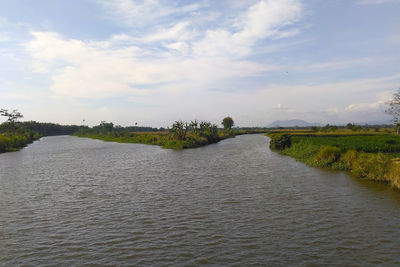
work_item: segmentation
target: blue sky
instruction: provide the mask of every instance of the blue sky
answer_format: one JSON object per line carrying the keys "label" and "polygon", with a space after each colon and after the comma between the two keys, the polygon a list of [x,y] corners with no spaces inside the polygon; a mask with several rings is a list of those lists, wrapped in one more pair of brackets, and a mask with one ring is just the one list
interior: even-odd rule
{"label": "blue sky", "polygon": [[104,120],[123,125],[169,126],[174,120],[207,120],[218,123],[227,115],[232,116],[238,126],[265,126],[275,120],[302,119],[312,122],[336,124],[354,122],[389,121],[390,117],[384,114],[385,103],[400,86],[400,0],[310,0],[186,1],[84,0],[80,1],[26,0],[0,1],[0,107],[22,111],[26,120],[48,121],[69,124],[81,124],[84,118],[89,125],[95,125]]}

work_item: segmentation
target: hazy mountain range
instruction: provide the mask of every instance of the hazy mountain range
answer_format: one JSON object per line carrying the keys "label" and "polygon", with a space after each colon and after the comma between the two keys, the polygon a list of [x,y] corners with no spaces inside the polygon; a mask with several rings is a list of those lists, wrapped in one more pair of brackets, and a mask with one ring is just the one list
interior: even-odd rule
{"label": "hazy mountain range", "polygon": [[296,127],[294,126],[302,127],[321,126],[321,124],[319,123],[310,123],[306,121],[302,120],[294,119],[292,120],[277,120],[268,125],[267,127]]}

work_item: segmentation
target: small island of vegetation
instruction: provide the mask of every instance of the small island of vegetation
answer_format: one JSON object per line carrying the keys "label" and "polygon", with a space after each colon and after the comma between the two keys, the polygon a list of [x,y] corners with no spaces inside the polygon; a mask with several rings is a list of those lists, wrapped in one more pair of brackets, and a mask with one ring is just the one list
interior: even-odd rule
{"label": "small island of vegetation", "polygon": [[224,129],[219,129],[217,125],[210,122],[193,120],[190,123],[182,121],[177,121],[168,129],[159,129],[147,127],[148,131],[139,131],[144,127],[128,127],[114,126],[114,124],[103,121],[98,125],[91,128],[88,127],[79,129],[74,135],[80,137],[86,137],[90,138],[123,143],[137,143],[154,145],[158,145],[166,148],[179,150],[187,148],[193,148],[215,143],[227,138],[233,137],[238,133],[232,129],[234,122],[231,117],[225,117],[222,122]]}

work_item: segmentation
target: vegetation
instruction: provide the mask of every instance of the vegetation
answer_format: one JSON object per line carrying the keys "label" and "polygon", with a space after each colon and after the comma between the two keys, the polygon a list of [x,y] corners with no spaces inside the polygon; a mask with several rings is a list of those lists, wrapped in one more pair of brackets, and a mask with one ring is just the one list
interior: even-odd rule
{"label": "vegetation", "polygon": [[228,116],[229,117],[225,117],[222,122],[222,124],[225,130],[227,130],[232,129],[232,128],[234,124],[234,122],[232,118]]}
{"label": "vegetation", "polygon": [[24,116],[17,110],[13,110],[12,113],[5,109],[0,109],[0,115],[7,117],[7,121],[1,124],[0,125],[0,153],[11,151],[15,151],[20,149],[33,141],[38,139],[43,136],[60,135],[69,135],[74,133],[80,129],[85,127],[81,126],[71,125],[66,126],[52,123],[41,123],[33,121],[23,122],[17,121]]}
{"label": "vegetation", "polygon": [[387,102],[388,106],[388,108],[385,112],[393,116],[393,121],[395,124],[397,128],[397,134],[399,134],[400,130],[400,89],[400,87],[396,93],[395,92],[392,99]]}
{"label": "vegetation", "polygon": [[30,143],[39,138],[39,134],[32,132],[26,132],[24,133],[16,133],[12,134],[6,133],[0,133],[0,153],[11,151],[16,151],[20,149]]}
{"label": "vegetation", "polygon": [[0,129],[4,129],[0,134],[0,153],[11,151],[15,151],[25,146],[35,140],[39,138],[38,134],[31,131],[26,131],[19,125],[21,124],[17,121],[24,116],[17,110],[13,110],[12,113],[5,109],[0,109],[0,115],[7,117],[7,121],[1,125]]}
{"label": "vegetation", "polygon": [[0,115],[3,116],[7,117],[7,122],[6,127],[7,125],[7,131],[13,134],[15,134],[18,128],[18,119],[23,118],[23,116],[18,110],[14,110],[11,112],[5,109],[1,109],[0,111]]}
{"label": "vegetation", "polygon": [[267,135],[271,137],[270,148],[277,150],[282,154],[290,156],[311,166],[325,168],[335,170],[342,170],[347,171],[357,177],[386,183],[400,189],[400,137],[391,133],[384,131],[375,132],[346,130],[326,132],[294,131],[287,130],[278,132],[271,132]]}
{"label": "vegetation", "polygon": [[271,137],[270,144],[271,149],[280,150],[287,148],[289,148],[291,145],[291,135],[287,134],[274,134],[269,137]]}
{"label": "vegetation", "polygon": [[190,122],[176,121],[168,131],[142,132],[131,132],[131,128],[115,127],[112,123],[108,123],[103,121],[99,125],[92,128],[83,128],[74,134],[77,136],[93,138],[107,141],[111,141],[125,143],[138,143],[155,145],[159,145],[165,148],[179,149],[200,147],[209,144],[215,143],[223,139],[235,136],[235,135],[231,128],[230,131],[222,131],[218,129],[217,125],[204,121],[199,121],[195,120]]}

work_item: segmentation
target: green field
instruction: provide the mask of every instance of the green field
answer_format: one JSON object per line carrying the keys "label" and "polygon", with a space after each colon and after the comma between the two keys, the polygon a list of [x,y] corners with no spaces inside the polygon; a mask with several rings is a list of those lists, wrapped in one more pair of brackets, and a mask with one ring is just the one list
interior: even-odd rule
{"label": "green field", "polygon": [[380,152],[383,153],[400,153],[400,137],[393,135],[389,134],[375,135],[362,135],[292,135],[292,144],[302,143],[306,143],[313,146],[317,146],[328,145],[338,147],[343,151],[350,150],[355,150],[359,152],[376,153]]}
{"label": "green field", "polygon": [[338,133],[302,133],[288,131],[284,132],[267,134],[271,137],[271,148],[274,148],[282,154],[290,156],[311,166],[335,170],[341,170],[348,171],[356,177],[379,181],[390,184],[395,187],[400,188],[400,166],[399,162],[400,152],[400,136],[388,133],[374,134],[370,134],[363,132],[346,134],[346,132]]}

